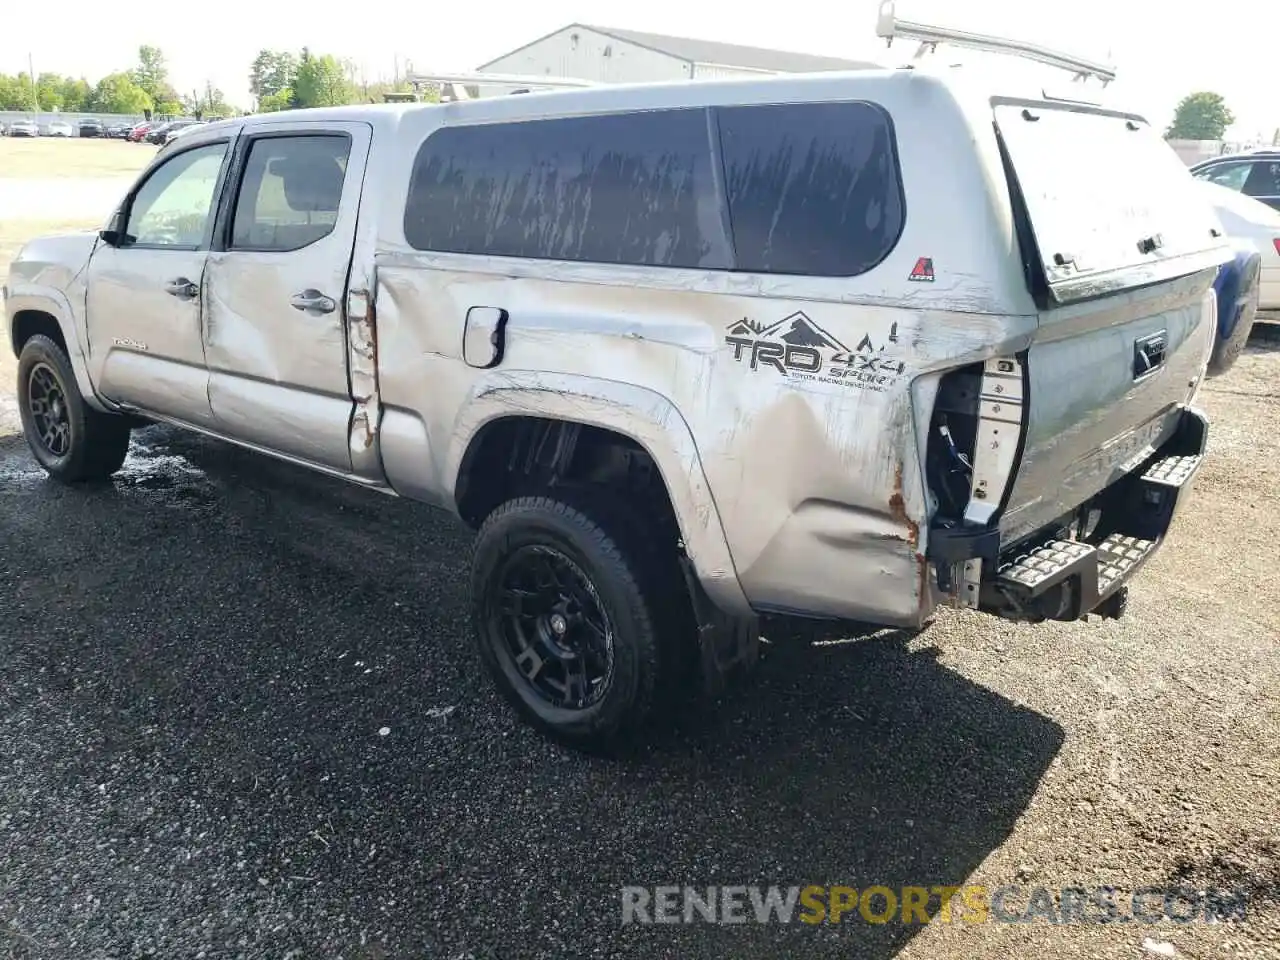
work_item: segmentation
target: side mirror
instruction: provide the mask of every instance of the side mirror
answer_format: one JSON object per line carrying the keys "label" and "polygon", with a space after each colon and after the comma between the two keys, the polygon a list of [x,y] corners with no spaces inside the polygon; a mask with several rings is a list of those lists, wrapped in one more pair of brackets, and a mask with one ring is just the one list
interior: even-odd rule
{"label": "side mirror", "polygon": [[108,245],[114,247],[123,246],[125,239],[123,206],[113,212],[106,226],[98,232],[99,238]]}

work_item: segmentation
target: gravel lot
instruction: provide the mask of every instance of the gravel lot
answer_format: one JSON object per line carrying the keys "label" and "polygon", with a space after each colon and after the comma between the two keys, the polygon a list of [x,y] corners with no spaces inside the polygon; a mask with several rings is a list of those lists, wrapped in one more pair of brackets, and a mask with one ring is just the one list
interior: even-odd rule
{"label": "gravel lot", "polygon": [[[1280,957],[1280,588],[1274,571],[1280,528],[1280,329],[1261,330],[1236,369],[1201,394],[1214,421],[1210,457],[1168,545],[1138,579],[1125,621],[1027,627],[949,611],[919,637],[887,632],[840,644],[776,635],[756,676],[721,705],[677,721],[646,750],[622,760],[585,759],[544,742],[508,715],[472,656],[464,609],[465,534],[447,517],[162,427],[138,432],[126,470],[110,485],[71,491],[46,482],[18,437],[0,438],[0,700],[0,958],[482,958],[537,957],[1144,958],[1169,943],[1179,957]],[[619,886],[664,884],[1036,885],[1246,887],[1249,919],[1235,924],[980,924],[619,927]]]}
{"label": "gravel lot", "polygon": [[[847,644],[775,643],[754,681],[714,712],[689,717],[642,755],[621,761],[589,760],[550,746],[513,721],[491,693],[470,652],[462,583],[466,540],[452,522],[428,510],[353,489],[214,443],[153,428],[139,434],[124,474],[108,487],[68,491],[45,481],[16,437],[0,444],[0,769],[0,902],[15,957],[371,957],[658,956],[709,957],[1133,957],[1150,935],[1192,957],[1276,955],[1280,869],[1277,794],[1280,587],[1270,573],[1277,525],[1276,344],[1262,343],[1204,397],[1217,422],[1213,455],[1170,544],[1137,583],[1128,620],[1030,628],[948,613],[918,638],[886,634]],[[1254,896],[1246,924],[1142,926],[934,925],[930,927],[618,927],[619,885],[667,883],[873,883],[1246,884]]]}

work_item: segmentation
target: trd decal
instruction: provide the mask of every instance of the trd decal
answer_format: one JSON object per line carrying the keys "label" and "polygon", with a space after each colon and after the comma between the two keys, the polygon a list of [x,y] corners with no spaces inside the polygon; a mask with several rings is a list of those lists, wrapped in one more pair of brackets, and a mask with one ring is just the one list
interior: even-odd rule
{"label": "trd decal", "polygon": [[724,341],[733,348],[733,361],[747,364],[752,371],[770,370],[792,379],[811,380],[859,389],[884,391],[906,371],[903,361],[884,355],[885,346],[898,342],[896,321],[892,324],[886,341],[877,345],[869,334],[864,334],[852,350],[801,312],[796,312],[768,326],[745,318],[730,325]]}
{"label": "trd decal", "polygon": [[932,258],[921,257],[917,261],[908,278],[910,281],[921,282],[935,282],[935,276]]}

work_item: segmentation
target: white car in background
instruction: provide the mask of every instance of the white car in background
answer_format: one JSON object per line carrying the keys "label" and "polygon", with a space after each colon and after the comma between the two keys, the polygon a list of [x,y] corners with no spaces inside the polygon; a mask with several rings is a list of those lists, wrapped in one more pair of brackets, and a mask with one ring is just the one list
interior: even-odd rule
{"label": "white car in background", "polygon": [[64,137],[69,138],[75,135],[72,127],[68,122],[60,120],[53,120],[47,126],[46,131],[46,135],[52,137]]}
{"label": "white car in background", "polygon": [[27,118],[20,118],[11,122],[7,131],[8,136],[17,138],[18,137],[35,138],[40,136],[39,128],[35,121]]}
{"label": "white car in background", "polygon": [[1212,182],[1198,181],[1207,194],[1229,236],[1252,240],[1261,254],[1260,296],[1257,319],[1280,322],[1280,212],[1253,198]]}

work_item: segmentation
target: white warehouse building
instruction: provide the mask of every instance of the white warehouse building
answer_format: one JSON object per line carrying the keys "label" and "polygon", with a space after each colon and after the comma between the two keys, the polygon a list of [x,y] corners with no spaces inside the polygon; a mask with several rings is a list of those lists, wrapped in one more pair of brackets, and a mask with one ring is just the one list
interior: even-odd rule
{"label": "white warehouse building", "polygon": [[476,72],[532,76],[562,77],[601,83],[625,83],[688,79],[708,79],[877,68],[877,64],[834,58],[580,24],[571,24],[480,66]]}

